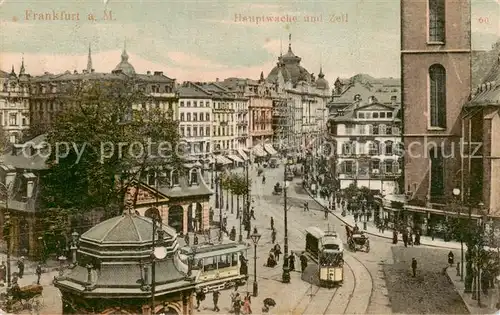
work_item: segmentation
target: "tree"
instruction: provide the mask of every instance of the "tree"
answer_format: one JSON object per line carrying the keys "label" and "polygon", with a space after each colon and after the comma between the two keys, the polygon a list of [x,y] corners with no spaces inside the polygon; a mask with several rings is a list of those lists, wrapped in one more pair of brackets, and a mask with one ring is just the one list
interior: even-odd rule
{"label": "tree", "polygon": [[132,79],[82,82],[71,85],[65,93],[66,109],[60,114],[46,136],[52,150],[48,159],[49,169],[42,177],[42,207],[47,208],[56,208],[87,211],[97,208],[116,209],[116,204],[123,210],[126,192],[133,185],[138,186],[140,180],[149,168],[159,169],[167,165],[176,167],[180,172],[180,158],[173,150],[179,146],[178,122],[174,121],[160,109],[147,107],[151,102],[147,95],[140,91]]}

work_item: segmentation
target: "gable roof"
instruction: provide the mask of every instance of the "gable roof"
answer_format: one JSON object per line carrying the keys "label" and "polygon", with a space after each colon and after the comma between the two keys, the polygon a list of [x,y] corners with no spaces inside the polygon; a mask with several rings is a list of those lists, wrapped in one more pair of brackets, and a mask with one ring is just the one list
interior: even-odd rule
{"label": "gable roof", "polygon": [[181,86],[177,88],[179,95],[180,98],[209,98],[213,95],[210,92],[203,88],[191,82],[186,82]]}

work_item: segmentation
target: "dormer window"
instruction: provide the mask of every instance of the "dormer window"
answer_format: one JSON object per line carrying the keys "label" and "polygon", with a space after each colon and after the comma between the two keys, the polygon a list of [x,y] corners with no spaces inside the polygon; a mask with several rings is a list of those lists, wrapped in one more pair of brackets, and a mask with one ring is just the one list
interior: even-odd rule
{"label": "dormer window", "polygon": [[154,171],[152,171],[148,173],[147,178],[147,182],[149,186],[154,186],[156,182],[156,175]]}
{"label": "dormer window", "polygon": [[172,172],[171,170],[171,179],[170,181],[172,186],[179,186],[179,174],[177,170],[173,170]]}
{"label": "dormer window", "polygon": [[192,169],[190,172],[189,181],[190,185],[197,185],[199,184],[198,177],[198,173],[197,169]]}

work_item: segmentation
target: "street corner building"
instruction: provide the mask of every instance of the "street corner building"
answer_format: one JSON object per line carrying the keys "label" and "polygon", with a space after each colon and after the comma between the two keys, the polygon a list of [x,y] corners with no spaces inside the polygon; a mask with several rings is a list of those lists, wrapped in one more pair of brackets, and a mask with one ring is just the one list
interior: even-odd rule
{"label": "street corner building", "polygon": [[[62,292],[63,314],[191,314],[193,310],[193,294],[195,290],[195,275],[191,276],[190,266],[181,261],[178,252],[177,233],[171,228],[157,222],[157,234],[153,236],[153,219],[133,214],[123,214],[100,223],[81,235],[72,267],[63,274],[54,278],[54,285]],[[162,248],[162,257],[152,256],[153,241],[155,248]],[[154,300],[154,310],[151,309]]]}

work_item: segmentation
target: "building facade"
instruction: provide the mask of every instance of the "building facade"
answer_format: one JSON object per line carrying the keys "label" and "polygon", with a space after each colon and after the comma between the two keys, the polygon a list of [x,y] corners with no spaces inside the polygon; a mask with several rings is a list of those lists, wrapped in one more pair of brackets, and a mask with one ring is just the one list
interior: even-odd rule
{"label": "building facade", "polygon": [[[282,91],[282,98],[287,99],[287,106],[291,107],[287,111],[279,110],[279,115],[287,114],[291,116],[288,120],[292,126],[285,126],[293,134],[285,136],[280,136],[290,140],[289,148],[293,148],[298,154],[301,148],[309,147],[312,142],[325,132],[327,116],[326,104],[330,96],[329,86],[321,69],[317,79],[307,70],[300,65],[302,59],[293,53],[290,41],[287,54],[278,56],[278,63],[270,72],[266,79],[267,81],[276,85],[276,91]],[[278,132],[283,132],[283,128],[275,127]],[[282,105],[282,102],[275,102],[275,105]],[[275,110],[275,118],[278,113]],[[281,120],[275,119],[276,122]]]}
{"label": "building facade", "polygon": [[337,116],[330,119],[330,132],[332,143],[334,142],[337,177],[341,189],[345,189],[354,183],[358,188],[366,187],[373,191],[384,195],[398,193],[398,179],[402,173],[402,156],[403,152],[401,134],[401,125],[400,106],[393,106],[379,103],[374,96],[369,97],[367,101],[362,100],[357,94],[351,105],[339,112]]}
{"label": "building facade", "polygon": [[147,94],[148,99],[145,104],[137,104],[134,109],[147,108],[160,108],[172,119],[179,117],[178,106],[178,96],[175,92],[175,80],[164,75],[162,71],[147,72],[146,74],[137,74],[132,64],[128,61],[129,57],[125,49],[123,50],[120,62],[111,73],[96,73],[92,67],[92,58],[90,48],[89,52],[87,66],[81,73],[75,70],[73,72],[67,71],[61,74],[51,74],[46,72],[44,75],[33,77],[30,81],[30,122],[43,131],[47,129],[57,117],[57,114],[63,110],[67,99],[66,90],[67,85],[74,82],[81,82],[85,80],[99,80],[103,81],[110,80],[119,80],[134,79],[139,89]]}
{"label": "building facade", "polygon": [[[432,0],[422,1],[402,0],[401,5],[401,39],[402,99],[404,114],[404,142],[406,150],[405,156],[404,187],[408,200],[404,214],[400,219],[405,223],[421,226],[424,233],[430,224],[436,226],[440,221],[445,220],[447,200],[451,200],[453,189],[462,187],[460,150],[461,128],[461,107],[469,99],[471,82],[470,65],[471,59],[470,0]],[[462,192],[461,198],[466,198]]]}
{"label": "building facade", "polygon": [[29,109],[29,99],[30,95],[29,86],[30,77],[25,70],[24,61],[23,59],[18,76],[16,74],[13,66],[10,74],[2,71],[0,71],[0,85],[2,89],[0,92],[0,124],[2,127],[8,140],[12,143],[18,143],[23,137],[23,131],[27,130],[30,124]]}
{"label": "building facade", "polygon": [[212,94],[193,82],[184,82],[177,90],[179,97],[179,110],[180,134],[182,138],[190,144],[190,156],[200,159],[206,159],[212,154],[212,126],[213,122],[212,109]]}

